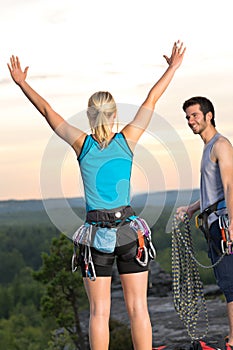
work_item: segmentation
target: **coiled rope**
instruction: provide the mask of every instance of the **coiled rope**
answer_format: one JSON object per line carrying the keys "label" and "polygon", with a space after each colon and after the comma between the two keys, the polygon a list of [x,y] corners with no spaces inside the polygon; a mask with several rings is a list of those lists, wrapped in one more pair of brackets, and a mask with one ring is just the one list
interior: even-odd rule
{"label": "coiled rope", "polygon": [[[172,224],[172,267],[173,287],[174,307],[180,318],[183,322],[192,341],[201,339],[207,335],[208,331],[208,315],[203,287],[198,270],[197,261],[194,256],[192,237],[190,231],[190,221],[186,213],[184,216],[184,232],[182,233],[179,227],[180,221],[177,220],[175,215]],[[197,324],[199,319],[201,322],[201,326],[202,334],[198,334]]]}

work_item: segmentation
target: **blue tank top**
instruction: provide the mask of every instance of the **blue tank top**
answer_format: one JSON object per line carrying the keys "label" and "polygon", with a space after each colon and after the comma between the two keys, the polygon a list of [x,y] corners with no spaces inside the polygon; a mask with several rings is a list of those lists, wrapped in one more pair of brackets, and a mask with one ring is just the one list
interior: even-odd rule
{"label": "blue tank top", "polygon": [[128,145],[127,141],[122,133],[116,133],[106,148],[102,149],[92,135],[87,135],[84,141],[81,152],[78,158],[84,189],[86,205],[86,210],[107,209],[111,209],[123,206],[130,205],[130,183],[132,164],[133,154]]}
{"label": "blue tank top", "polygon": [[210,154],[213,146],[216,141],[223,135],[217,133],[204,147],[201,163],[201,170],[200,199],[200,206],[201,212],[207,208],[211,205],[224,198],[224,191],[222,182],[218,163],[213,162],[210,158]]}

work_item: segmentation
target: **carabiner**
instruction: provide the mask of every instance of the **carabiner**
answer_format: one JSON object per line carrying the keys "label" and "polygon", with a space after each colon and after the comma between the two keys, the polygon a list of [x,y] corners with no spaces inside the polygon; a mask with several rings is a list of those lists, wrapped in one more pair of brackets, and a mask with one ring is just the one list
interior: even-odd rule
{"label": "carabiner", "polygon": [[91,254],[91,250],[90,246],[85,246],[84,259],[85,267],[85,271],[86,277],[88,277],[91,281],[95,281],[96,279],[96,274],[94,265]]}
{"label": "carabiner", "polygon": [[156,250],[154,246],[153,245],[152,241],[150,239],[149,244],[149,257],[150,255],[151,259],[155,259],[156,257]]}
{"label": "carabiner", "polygon": [[222,253],[224,254],[227,253],[226,241],[222,239],[221,242]]}
{"label": "carabiner", "polygon": [[[138,248],[138,252],[135,258],[136,258],[137,262],[142,266],[144,267],[147,266],[148,262],[148,252],[146,247],[144,246]],[[144,252],[144,260],[141,260],[141,259],[143,255]]]}
{"label": "carabiner", "polygon": [[95,281],[96,279],[96,275],[94,265],[92,260],[93,259],[89,260],[88,267],[88,277],[89,277],[91,281]]}
{"label": "carabiner", "polygon": [[72,272],[74,273],[77,269],[78,268],[77,257],[76,253],[74,251],[72,258],[71,267],[72,265]]}

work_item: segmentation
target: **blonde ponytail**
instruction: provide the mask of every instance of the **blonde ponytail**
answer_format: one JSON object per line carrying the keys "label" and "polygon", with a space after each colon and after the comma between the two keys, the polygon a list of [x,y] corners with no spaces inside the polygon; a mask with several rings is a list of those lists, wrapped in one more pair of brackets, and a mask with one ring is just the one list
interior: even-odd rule
{"label": "blonde ponytail", "polygon": [[87,113],[89,120],[90,125],[92,132],[97,140],[101,146],[103,148],[107,147],[111,133],[111,126],[109,122],[110,117],[116,112],[116,104],[112,96],[109,92],[105,92],[99,91],[101,92],[97,92],[91,96],[88,102],[88,108]]}

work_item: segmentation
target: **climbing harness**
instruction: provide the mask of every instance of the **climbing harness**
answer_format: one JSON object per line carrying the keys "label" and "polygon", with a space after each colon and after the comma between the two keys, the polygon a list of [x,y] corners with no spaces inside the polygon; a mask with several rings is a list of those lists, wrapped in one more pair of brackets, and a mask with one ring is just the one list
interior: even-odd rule
{"label": "climbing harness", "polygon": [[[180,222],[174,216],[172,224],[172,269],[173,283],[174,305],[176,311],[183,322],[192,341],[202,339],[208,332],[208,315],[203,289],[203,284],[202,284],[194,255],[192,239],[190,232],[190,223],[187,214],[184,214],[184,221],[185,227],[183,235],[179,227]],[[203,326],[204,331],[202,335],[198,335],[197,321],[204,318],[205,328]]]}
{"label": "climbing harness", "polygon": [[124,207],[117,208],[110,210],[92,210],[87,213],[86,218],[86,223],[88,223],[96,227],[109,228],[121,226],[137,217],[134,212],[131,206],[122,206]]}
{"label": "climbing harness", "polygon": [[208,219],[210,215],[214,213],[218,218],[218,212],[219,210],[227,208],[226,207],[226,203],[224,199],[223,199],[216,202],[205,209],[200,214],[195,217],[195,221],[196,227],[200,229],[204,234],[207,242],[210,247],[210,243],[211,244],[217,254],[217,255],[221,256],[223,254],[222,253],[212,240],[211,237],[209,230],[209,226]]}
{"label": "climbing harness", "polygon": [[[137,239],[138,245],[136,256],[134,247],[123,255],[120,258],[126,261],[133,258],[143,267],[147,266],[149,259],[155,259],[156,255],[156,251],[151,240],[151,232],[145,220],[135,215],[131,207],[127,206],[110,211],[102,211],[96,210],[88,212],[85,224],[82,225],[74,234],[72,238],[74,245],[74,249],[72,259],[72,273],[77,270],[79,263],[79,258],[77,254],[77,250],[79,247],[79,256],[82,255],[84,260],[86,276],[93,280],[97,279],[91,253],[91,246],[102,253],[111,253],[115,251],[117,229],[126,224],[127,222],[129,224],[129,228],[133,230],[135,236],[131,240]],[[110,259],[106,254],[97,258],[99,263],[104,265]]]}
{"label": "climbing harness", "polygon": [[[222,214],[218,215],[217,210],[225,208],[223,205],[225,205],[225,201],[223,200],[216,203],[206,209],[200,214],[195,217],[195,221],[196,227],[200,229],[205,235],[205,237],[209,245],[211,244],[216,252],[220,257],[216,262],[216,263],[210,266],[211,268],[216,266],[222,259],[226,255],[233,254],[233,243],[230,238],[228,230],[229,224],[229,219],[227,213]],[[220,228],[222,238],[221,243],[221,250],[217,247],[211,238],[208,225],[208,217],[211,213],[215,213],[216,217],[218,217],[219,228]],[[201,266],[207,269],[208,267],[202,265],[197,262]]]}

